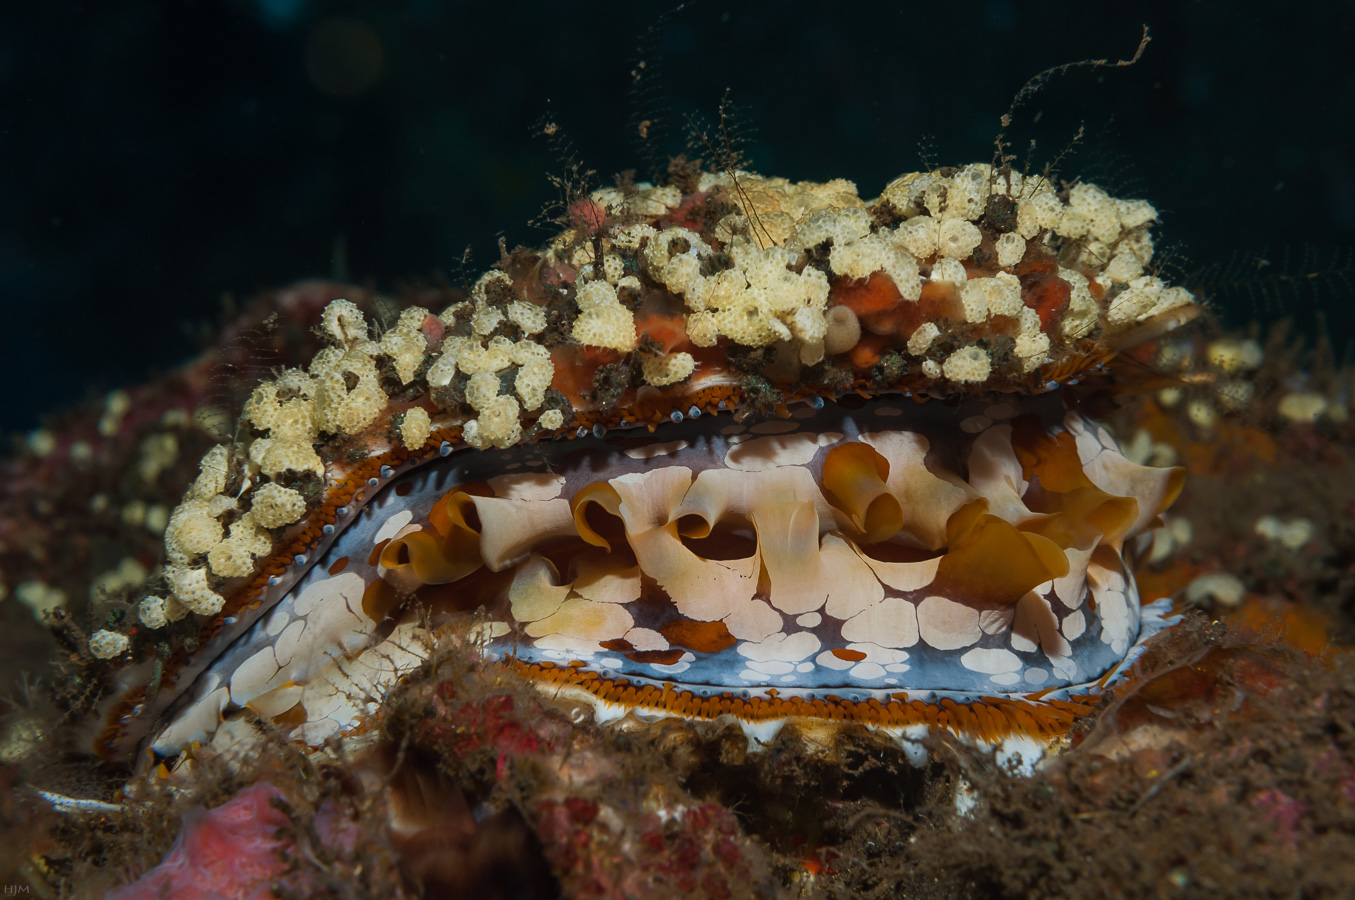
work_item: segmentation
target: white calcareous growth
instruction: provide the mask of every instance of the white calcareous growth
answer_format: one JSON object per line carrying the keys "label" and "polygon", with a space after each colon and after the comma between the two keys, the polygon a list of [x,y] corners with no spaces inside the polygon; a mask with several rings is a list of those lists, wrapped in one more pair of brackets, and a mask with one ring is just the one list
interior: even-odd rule
{"label": "white calcareous growth", "polygon": [[200,615],[215,615],[224,605],[224,598],[209,586],[206,568],[172,565],[165,568],[165,573],[175,598],[191,611]]}
{"label": "white calcareous growth", "polygon": [[580,314],[573,327],[573,337],[582,344],[628,352],[636,348],[636,332],[633,314],[620,304],[615,288],[605,281],[592,281],[577,288],[576,299]]}
{"label": "white calcareous growth", "polygon": [[305,500],[298,491],[270,482],[257,489],[253,494],[251,512],[255,522],[265,528],[276,528],[295,523],[304,515],[306,508]]}
{"label": "white calcareous growth", "polygon": [[430,317],[428,310],[420,307],[413,307],[403,311],[395,327],[385,333],[379,342],[380,354],[390,358],[401,384],[407,385],[413,380],[426,355],[428,343],[421,329],[426,319]]}
{"label": "white calcareous growth", "polygon": [[66,595],[62,590],[39,580],[31,579],[15,585],[14,597],[29,609],[38,621],[43,621],[46,614],[51,611],[63,607],[66,603]]}
{"label": "white calcareous growth", "polygon": [[89,646],[91,654],[100,659],[111,659],[121,655],[126,652],[129,646],[129,640],[126,635],[108,630],[100,630],[90,637]]}
{"label": "white calcareous growth", "polygon": [[655,387],[663,387],[683,381],[691,375],[695,367],[695,360],[688,352],[675,353],[641,357],[642,372],[646,382]]}
{"label": "white calcareous growth", "polygon": [[174,622],[185,618],[189,613],[189,609],[172,595],[166,597],[150,596],[144,598],[139,606],[138,615],[143,625],[153,629],[161,627],[167,622]]}
{"label": "white calcareous growth", "polygon": [[419,449],[425,445],[431,432],[431,421],[428,412],[420,407],[414,407],[407,411],[401,423],[401,440],[410,450]]}
{"label": "white calcareous growth", "polygon": [[1328,411],[1329,404],[1326,397],[1316,392],[1301,391],[1286,394],[1277,405],[1277,413],[1288,421],[1298,424],[1313,424]]}
{"label": "white calcareous growth", "polygon": [[371,352],[375,347],[360,346],[345,352],[336,347],[327,348],[317,355],[309,370],[315,381],[314,402],[317,422],[321,431],[337,434],[350,435],[361,432],[374,422],[388,401],[388,396],[380,386],[378,368]]}
{"label": "white calcareous growth", "polygon": [[492,446],[503,449],[515,445],[521,437],[520,407],[516,399],[507,395],[498,395],[484,405],[477,418],[467,421],[463,427],[463,437],[467,444],[477,449],[484,449]]}
{"label": "white calcareous growth", "polygon": [[1268,515],[1258,518],[1253,527],[1254,533],[1278,545],[1291,552],[1298,552],[1310,542],[1316,533],[1316,527],[1311,519],[1300,517],[1287,520],[1282,520],[1274,516]]}
{"label": "white calcareous growth", "polygon": [[969,346],[956,351],[943,363],[942,370],[946,378],[952,381],[970,383],[982,383],[988,379],[991,369],[991,359],[986,351],[976,346]]}
{"label": "white calcareous growth", "polygon": [[336,299],[328,304],[322,314],[321,327],[328,339],[334,344],[350,348],[359,342],[368,340],[368,330],[364,315],[356,304],[345,299]]}
{"label": "white calcareous growth", "polygon": [[1007,273],[1000,273],[994,278],[976,278],[965,281],[961,289],[961,295],[966,321],[976,323],[985,321],[991,316],[1017,316],[1024,307],[1021,296],[1021,285],[1017,278]]}
{"label": "white calcareous growth", "polygon": [[1199,576],[1188,585],[1185,592],[1186,601],[1197,605],[1209,600],[1226,607],[1237,607],[1246,596],[1246,587],[1236,575],[1224,572],[1214,572]]}

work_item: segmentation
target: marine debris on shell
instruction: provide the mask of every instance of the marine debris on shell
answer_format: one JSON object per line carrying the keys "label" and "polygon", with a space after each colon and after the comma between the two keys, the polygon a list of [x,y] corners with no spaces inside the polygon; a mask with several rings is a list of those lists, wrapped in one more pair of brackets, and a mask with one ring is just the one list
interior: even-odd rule
{"label": "marine debris on shell", "polygon": [[[1067,385],[1112,382],[1115,355],[1195,317],[1193,296],[1152,274],[1154,207],[1079,182],[1059,189],[1045,179],[978,164],[899,177],[868,203],[850,182],[796,183],[739,172],[687,172],[678,184],[614,187],[574,201],[571,227],[539,251],[515,250],[476,282],[468,300],[434,311],[414,306],[379,333],[353,302],[334,300],[321,317],[326,346],[305,369],[288,369],[253,389],[236,440],[211,449],[165,531],[167,593],[139,601],[140,628],[98,636],[100,653],[129,659],[100,746],[125,753],[148,731],[161,755],[209,738],[225,709],[246,705],[312,744],[360,726],[375,697],[423,658],[429,632],[407,601],[422,585],[455,584],[456,606],[488,649],[539,681],[583,690],[600,708],[740,719],[748,723],[806,716],[902,728],[938,726],[985,740],[1058,734],[1088,699],[1069,693],[1042,695],[1110,672],[1139,636],[1138,604],[1120,552],[1180,491],[1180,473],[1131,464],[1108,435],[1068,406]],[[199,649],[178,648],[165,666],[141,660],[156,633],[189,614],[200,618]],[[419,514],[373,518],[420,477],[438,488]],[[726,655],[707,668],[705,697],[680,683],[699,652]],[[332,552],[359,522],[370,535],[364,560]],[[627,463],[587,485],[563,470]],[[639,611],[651,601],[670,604],[666,617]],[[418,473],[460,471],[459,484]],[[729,500],[736,483],[759,496]],[[700,556],[688,546],[716,535]]]}

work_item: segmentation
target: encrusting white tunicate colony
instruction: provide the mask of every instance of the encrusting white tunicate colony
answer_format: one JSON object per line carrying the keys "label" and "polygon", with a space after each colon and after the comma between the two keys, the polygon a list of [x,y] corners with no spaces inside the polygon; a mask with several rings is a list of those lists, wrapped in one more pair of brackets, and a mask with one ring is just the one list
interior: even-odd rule
{"label": "encrusting white tunicate colony", "polygon": [[100,659],[110,659],[121,655],[126,652],[129,646],[129,640],[125,635],[109,630],[100,630],[90,637],[89,647],[91,654]]}

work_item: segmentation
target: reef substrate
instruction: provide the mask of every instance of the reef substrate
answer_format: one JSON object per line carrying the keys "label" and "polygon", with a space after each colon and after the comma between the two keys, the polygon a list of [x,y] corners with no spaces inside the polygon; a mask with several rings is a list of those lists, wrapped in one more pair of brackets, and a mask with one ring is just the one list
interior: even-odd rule
{"label": "reef substrate", "polygon": [[[161,793],[94,812],[45,813],[44,864],[49,884],[72,896],[94,896],[117,870],[140,874],[127,896],[166,882],[186,848],[203,844],[204,813],[275,796],[262,830],[232,835],[273,861],[261,868],[276,896],[400,896],[631,897],[888,897],[1150,895],[1181,890],[1197,896],[1284,896],[1297,884],[1306,896],[1340,896],[1355,874],[1348,866],[1355,843],[1355,676],[1345,655],[1319,662],[1288,646],[1197,617],[1163,635],[1140,660],[1136,673],[1078,725],[1072,747],[1033,776],[1013,776],[988,755],[943,734],[929,739],[930,763],[919,769],[894,742],[860,728],[837,729],[828,741],[789,727],[768,746],[753,751],[737,724],[672,722],[643,729],[597,726],[582,708],[570,712],[500,667],[472,663],[452,646],[389,698],[380,732],[309,756],[283,743],[236,758],[209,752],[197,759],[189,791],[164,784]],[[263,889],[243,865],[227,891]]]}

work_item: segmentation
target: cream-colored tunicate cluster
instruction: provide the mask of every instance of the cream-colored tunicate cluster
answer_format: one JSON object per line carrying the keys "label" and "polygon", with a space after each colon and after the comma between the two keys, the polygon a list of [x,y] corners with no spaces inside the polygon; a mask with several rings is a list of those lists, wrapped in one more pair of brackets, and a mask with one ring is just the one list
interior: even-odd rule
{"label": "cream-colored tunicate cluster", "polygon": [[272,539],[251,510],[240,519],[230,525],[228,537],[212,548],[207,555],[210,568],[213,574],[227,578],[244,577],[253,571],[255,558],[268,555],[272,549]]}
{"label": "cream-colored tunicate cluster", "polygon": [[908,352],[915,356],[923,356],[940,334],[940,329],[934,322],[925,322],[916,329],[910,337],[907,344]]}
{"label": "cream-colored tunicate cluster", "polygon": [[863,209],[850,208],[845,210],[818,213],[806,224],[811,237],[797,231],[791,240],[811,246],[807,241],[826,232],[832,243],[829,258],[829,266],[835,276],[856,279],[867,278],[876,271],[887,274],[906,300],[915,301],[920,296],[921,284],[917,259],[891,239],[887,233],[872,233],[869,217]]}
{"label": "cream-colored tunicate cluster", "polygon": [[306,502],[298,491],[270,482],[256,489],[252,494],[250,514],[258,524],[265,528],[277,528],[292,524],[299,520],[306,511]]}
{"label": "cream-colored tunicate cluster", "polygon": [[590,198],[601,207],[606,209],[614,215],[646,217],[663,216],[682,202],[682,192],[674,185],[653,186],[650,182],[637,182],[628,191],[617,188],[602,188],[591,193]]}
{"label": "cream-colored tunicate cluster", "polygon": [[322,313],[321,322],[321,329],[331,344],[344,347],[352,347],[367,340],[369,333],[365,317],[358,306],[354,303],[345,299],[336,299],[328,304]]}
{"label": "cream-colored tunicate cluster", "polygon": [[657,387],[662,387],[683,381],[691,375],[695,367],[694,358],[687,352],[679,352],[653,356],[643,356],[641,362],[643,377],[648,384]]}
{"label": "cream-colored tunicate cluster", "polygon": [[1326,397],[1319,393],[1311,391],[1297,391],[1286,394],[1277,404],[1277,412],[1283,418],[1294,424],[1313,424],[1326,413],[1329,405]]}
{"label": "cream-colored tunicate cluster", "polygon": [[1030,372],[1038,368],[1047,361],[1052,339],[1042,329],[1042,324],[1039,313],[1023,305],[1018,314],[1020,329],[1015,339],[1014,354],[1021,364],[1022,372]]}
{"label": "cream-colored tunicate cluster", "polygon": [[250,464],[270,478],[276,478],[285,473],[313,473],[318,477],[324,474],[323,464],[313,446],[319,431],[314,400],[315,383],[311,376],[298,369],[288,369],[278,380],[261,384],[255,388],[244,409],[244,416],[253,426],[267,434],[251,442],[249,453]]}
{"label": "cream-colored tunicate cluster", "polygon": [[355,303],[336,299],[323,310],[320,331],[328,343],[305,370],[291,368],[254,389],[242,413],[256,435],[240,447],[233,466],[239,470],[240,489],[230,494],[233,451],[229,445],[216,446],[203,457],[198,478],[169,517],[165,532],[167,563],[164,574],[173,594],[161,603],[150,602],[141,609],[143,624],[153,628],[172,620],[181,608],[203,615],[216,614],[224,604],[224,598],[214,587],[211,578],[232,579],[252,575],[259,559],[273,552],[272,530],[292,525],[303,517],[307,506],[300,492],[276,480],[307,475],[324,478],[326,469],[314,446],[322,434],[354,435],[373,424],[389,400],[380,383],[378,359],[386,357],[401,382],[411,382],[426,359],[427,343],[421,328],[430,314],[422,308],[407,309],[379,342],[371,340],[367,320]]}
{"label": "cream-colored tunicate cluster", "polygon": [[390,399],[380,384],[378,359],[388,358],[398,380],[405,386],[414,379],[427,356],[428,342],[422,329],[431,314],[421,307],[408,308],[378,342],[370,339],[367,321],[355,303],[341,299],[330,302],[322,316],[321,331],[330,344],[318,353],[306,371],[288,370],[277,381],[259,385],[246,408],[246,417],[255,427],[268,432],[265,445],[251,447],[251,459],[271,478],[284,471],[324,473],[312,446],[320,433],[353,435],[370,427]]}
{"label": "cream-colored tunicate cluster", "polygon": [[[855,205],[835,209],[811,204],[811,213],[787,235],[786,246],[759,246],[758,229],[766,225],[741,214],[728,215],[719,228],[728,234],[725,251],[732,265],[704,276],[702,265],[713,251],[697,234],[678,228],[666,230],[651,238],[645,253],[648,274],[687,302],[687,335],[696,346],[712,346],[721,336],[743,346],[762,347],[793,341],[802,364],[813,365],[823,359],[830,324],[827,303],[830,284],[825,271],[803,264],[803,249],[831,243],[829,264],[835,275],[861,279],[881,270],[890,276],[907,299],[917,300],[921,285],[916,258],[872,232],[869,217],[857,198]],[[792,224],[783,209],[796,207],[798,198],[821,199],[822,195],[785,183],[793,195],[776,213],[780,225]],[[833,341],[837,353],[851,348],[842,338],[853,326],[839,315]],[[855,188],[847,182],[834,183],[833,197],[855,197]],[[765,199],[774,189],[765,185],[760,194]]]}
{"label": "cream-colored tunicate cluster", "polygon": [[431,432],[431,419],[427,411],[420,407],[414,407],[407,411],[401,422],[401,440],[409,449],[414,450],[421,448],[426,444]]}
{"label": "cream-colored tunicate cluster", "polygon": [[616,350],[625,353],[635,349],[637,338],[633,313],[621,305],[616,288],[605,280],[595,280],[580,285],[575,294],[580,313],[573,326],[573,338],[581,344]]}
{"label": "cream-colored tunicate cluster", "polygon": [[129,646],[129,638],[125,635],[111,630],[99,630],[92,635],[89,642],[89,649],[92,655],[99,659],[111,659],[121,655],[126,652]]}
{"label": "cream-colored tunicate cluster", "polygon": [[154,484],[162,472],[174,464],[178,457],[179,451],[178,437],[171,431],[160,431],[143,438],[138,447],[139,453],[136,462],[136,471],[147,484]]}
{"label": "cream-colored tunicate cluster", "polygon": [[1282,520],[1272,515],[1266,515],[1257,519],[1253,527],[1253,532],[1291,552],[1298,552],[1312,540],[1317,530],[1313,520],[1303,517]]}
{"label": "cream-colored tunicate cluster", "polygon": [[110,437],[116,433],[124,416],[130,411],[132,404],[130,395],[125,390],[115,390],[107,395],[104,412],[100,419],[98,429],[101,436]]}
{"label": "cream-colored tunicate cluster", "polygon": [[15,598],[30,610],[37,621],[43,621],[47,613],[66,606],[67,598],[65,592],[58,588],[36,579],[30,579],[16,585],[14,591]]}
{"label": "cream-colored tunicate cluster", "polygon": [[1186,601],[1194,606],[1210,603],[1230,608],[1239,606],[1246,597],[1246,587],[1237,576],[1226,572],[1213,572],[1198,576],[1187,586],[1184,593]]}
{"label": "cream-colored tunicate cluster", "polygon": [[[1214,338],[1204,347],[1202,355],[1190,340],[1169,340],[1161,342],[1154,357],[1154,367],[1161,373],[1182,373],[1182,384],[1161,389],[1157,393],[1158,403],[1167,408],[1183,407],[1188,419],[1199,431],[1208,432],[1216,426],[1220,413],[1236,412],[1250,408],[1255,398],[1256,384],[1247,374],[1260,366],[1264,355],[1261,345],[1252,339],[1233,336]],[[1185,384],[1207,379],[1208,393],[1197,392],[1192,396],[1185,390]]]}
{"label": "cream-colored tunicate cluster", "polygon": [[1010,232],[1000,235],[995,242],[995,248],[999,266],[1009,268],[1016,266],[1023,258],[1027,250],[1026,240],[1016,233]]}
{"label": "cream-colored tunicate cluster", "polygon": [[[797,183],[742,174],[705,176],[701,189],[723,188],[736,209],[716,226],[723,264],[713,265],[716,250],[698,234],[677,226],[656,232],[650,225],[631,226],[615,245],[642,248],[647,275],[686,301],[688,338],[697,346],[710,346],[723,337],[743,346],[761,347],[789,343],[804,364],[815,364],[826,354],[850,351],[842,318],[829,348],[828,278],[860,280],[879,272],[889,277],[906,303],[920,299],[922,265],[929,266],[928,280],[953,283],[959,291],[965,325],[980,326],[997,316],[1015,320],[1013,365],[1025,374],[1048,362],[1053,343],[1036,314],[1023,305],[1021,281],[1010,270],[971,277],[967,265],[985,239],[979,224],[995,197],[1005,201],[1014,230],[995,236],[989,258],[1002,270],[1018,266],[1036,237],[1063,262],[1058,274],[1070,287],[1069,303],[1058,329],[1065,342],[1090,336],[1097,329],[1127,341],[1157,323],[1178,324],[1196,311],[1191,294],[1144,272],[1153,255],[1150,228],[1158,216],[1148,202],[1113,198],[1092,184],[1075,184],[1064,199],[1046,179],[1002,172],[977,163],[950,174],[914,173],[895,180],[872,205],[860,200],[851,182]],[[909,341],[908,353],[923,356],[942,331],[919,330]],[[965,354],[948,368],[971,379],[980,369],[973,354]],[[828,265],[810,263],[808,252],[825,247]],[[890,210],[899,224],[883,225],[880,210]]]}
{"label": "cream-colored tunicate cluster", "polygon": [[217,517],[236,507],[236,500],[221,493],[224,488],[229,464],[229,450],[220,445],[206,452],[198,476],[182,500],[169,517],[169,524],[165,532],[165,549],[171,561],[186,561],[193,557],[200,556],[221,542],[226,533]]}
{"label": "cream-colored tunicate cluster", "polygon": [[351,348],[329,347],[319,352],[308,370],[314,381],[313,399],[314,421],[319,431],[344,435],[358,434],[373,423],[388,401],[388,396],[379,384],[378,366],[373,351],[379,349],[372,342],[364,341]]}
{"label": "cream-colored tunicate cluster", "polygon": [[1095,327],[1100,317],[1100,308],[1091,292],[1090,284],[1086,276],[1075,270],[1059,267],[1059,277],[1071,287],[1068,307],[1060,325],[1061,334],[1066,340],[1075,341],[1089,335]]}
{"label": "cream-colored tunicate cluster", "polygon": [[508,319],[514,324],[526,335],[534,335],[544,330],[547,324],[547,319],[545,311],[542,307],[521,301],[514,301],[508,305],[507,312]]}
{"label": "cream-colored tunicate cluster", "polygon": [[1262,348],[1256,340],[1233,337],[1222,337],[1211,341],[1206,348],[1205,354],[1210,365],[1222,373],[1230,375],[1254,370],[1260,366],[1264,356]]}
{"label": "cream-colored tunicate cluster", "polygon": [[[239,511],[240,501],[226,492],[230,467],[230,450],[225,446],[218,446],[209,451],[202,460],[199,475],[185,497],[171,515],[165,534],[168,562],[165,573],[179,600],[190,609],[201,614],[211,614],[220,609],[225,599],[209,587],[207,573],[224,578],[244,577],[252,572],[257,558],[271,553],[273,543],[267,529],[294,523],[304,514],[305,504],[299,492],[271,482],[253,491],[252,507],[225,527],[220,520],[227,512]],[[206,568],[197,563],[205,558]]]}
{"label": "cream-colored tunicate cluster", "polygon": [[744,172],[728,173],[703,173],[698,184],[698,190],[704,192],[719,187],[737,197],[740,214],[752,223],[756,241],[760,246],[788,244],[796,230],[817,211],[865,208],[854,183],[843,178],[821,183],[811,182],[792,182],[784,178],[759,176]]}
{"label": "cream-colored tunicate cluster", "polygon": [[133,557],[129,556],[123,558],[116,567],[106,571],[95,577],[91,583],[89,593],[91,601],[96,601],[105,596],[112,596],[125,589],[140,587],[146,581],[148,574],[146,567]]}
{"label": "cream-colored tunicate cluster", "polygon": [[479,415],[463,424],[463,437],[467,444],[477,449],[485,449],[491,446],[502,448],[513,446],[521,437],[520,405],[515,398],[505,395],[498,395],[484,403],[477,411]]}
{"label": "cream-colored tunicate cluster", "polygon": [[427,356],[428,342],[421,328],[430,314],[425,308],[413,307],[402,311],[395,327],[385,333],[379,343],[381,354],[391,359],[393,367],[402,385],[408,385],[414,378],[417,370]]}
{"label": "cream-colored tunicate cluster", "polygon": [[[625,188],[605,188],[593,192],[589,199],[594,205],[594,217],[585,213],[582,218],[598,228],[598,234],[583,234],[572,228],[564,230],[549,242],[550,256],[574,269],[576,274],[576,299],[586,320],[582,330],[576,330],[573,336],[581,343],[629,352],[633,347],[633,316],[628,330],[626,318],[610,302],[611,296],[603,289],[595,288],[581,297],[578,290],[590,282],[601,281],[615,289],[640,288],[639,280],[625,275],[626,267],[620,251],[633,252],[658,232],[653,225],[636,219],[655,218],[667,215],[682,202],[682,191],[673,185],[654,186],[646,181]],[[545,311],[538,306],[520,301],[510,305],[509,316],[519,315],[523,320],[513,319],[527,335],[534,335],[546,327]],[[594,237],[602,249],[601,265],[595,256]],[[586,302],[592,311],[583,309]]]}
{"label": "cream-colored tunicate cluster", "polygon": [[151,595],[142,599],[138,606],[138,618],[145,627],[152,629],[158,629],[165,626],[168,622],[177,621],[183,618],[188,614],[189,610],[172,595],[165,597]]}
{"label": "cream-colored tunicate cluster", "polygon": [[1109,301],[1106,319],[1108,332],[1113,334],[1175,310],[1182,310],[1194,307],[1194,299],[1188,290],[1182,287],[1168,287],[1161,279],[1154,276],[1140,276],[1129,282],[1126,288]]}
{"label": "cream-colored tunicate cluster", "polygon": [[[1187,290],[1165,286],[1160,279],[1143,274],[1154,253],[1150,229],[1157,219],[1156,210],[1145,201],[1114,199],[1093,184],[1077,184],[1070,189],[1065,203],[1047,179],[995,171],[984,163],[963,168],[950,177],[928,172],[904,175],[887,186],[880,199],[906,218],[895,233],[895,239],[920,259],[936,254],[956,259],[968,258],[982,237],[972,223],[984,214],[991,197],[1008,197],[1015,205],[1015,230],[996,237],[994,249],[999,267],[1010,268],[1024,257],[1027,242],[1044,233],[1045,244],[1075,248],[1060,255],[1070,263],[1096,273],[1095,278],[1109,298],[1105,327],[1108,335],[1128,331],[1176,310],[1185,320],[1195,303]],[[1089,335],[1102,313],[1089,288],[1087,276],[1070,267],[1060,267],[1059,276],[1072,287],[1072,297],[1061,328],[1064,338],[1075,339]]]}
{"label": "cream-colored tunicate cluster", "polygon": [[[487,339],[477,334],[470,337],[455,337],[444,340],[441,354],[428,369],[427,382],[433,388],[446,387],[460,374],[468,377],[465,390],[465,401],[475,410],[476,416],[463,423],[463,436],[467,443],[480,450],[490,446],[504,448],[517,444],[522,434],[520,418],[523,410],[534,411],[540,408],[554,375],[554,364],[545,346],[527,338],[515,341],[500,334]],[[504,377],[513,366],[518,368],[512,384],[513,395],[503,393]],[[605,282],[593,282],[609,289]]]}
{"label": "cream-colored tunicate cluster", "polygon": [[963,281],[960,293],[966,321],[980,324],[993,315],[1017,316],[1024,307],[1021,296],[1021,284],[1015,275],[1000,271],[996,276],[974,278]]}
{"label": "cream-colored tunicate cluster", "polygon": [[1190,544],[1193,539],[1193,525],[1189,519],[1181,516],[1164,517],[1164,526],[1152,531],[1152,541],[1146,561],[1150,565],[1157,565],[1167,561]]}
{"label": "cream-colored tunicate cluster", "polygon": [[[506,273],[496,270],[490,270],[482,275],[472,288],[469,309],[469,320],[474,335],[482,339],[494,335],[508,316],[504,306],[497,298],[512,295],[512,280]],[[454,304],[442,313],[440,318],[447,327],[454,326],[457,315],[465,315],[468,309],[460,304]]]}
{"label": "cream-colored tunicate cluster", "polygon": [[198,566],[170,565],[165,567],[165,575],[175,599],[192,612],[201,615],[215,615],[224,605],[224,597],[212,589],[208,581],[208,569]]}
{"label": "cream-colored tunicate cluster", "polygon": [[594,246],[590,243],[577,243],[567,247],[566,258],[569,265],[577,270],[576,285],[581,285],[591,280],[601,280],[615,288],[619,286],[625,272],[625,263],[619,253],[615,252],[616,244],[603,239],[604,249],[601,266],[595,265]]}
{"label": "cream-colored tunicate cluster", "polygon": [[948,380],[964,383],[982,383],[988,379],[991,369],[991,359],[986,350],[976,346],[969,346],[956,351],[945,360],[942,367],[943,374]]}
{"label": "cream-colored tunicate cluster", "polygon": [[[1045,178],[993,170],[988,164],[972,164],[948,176],[937,173],[911,173],[898,177],[886,187],[879,198],[912,223],[915,233],[927,227],[917,222],[924,217],[935,221],[938,231],[945,222],[977,221],[986,212],[991,196],[1008,197],[1015,203],[1015,234],[1026,241],[1044,232],[1061,238],[1086,239],[1097,243],[1089,248],[1105,261],[1114,255],[1105,251],[1112,245],[1131,239],[1130,246],[1142,251],[1137,242],[1148,234],[1138,231],[1156,220],[1156,210],[1143,200],[1116,200],[1094,185],[1078,184],[1070,190],[1067,202],[1060,198],[1054,186]],[[1008,237],[1005,252],[1010,255],[1020,248]],[[1004,252],[1000,238],[998,252]],[[1146,256],[1151,257],[1151,241]],[[926,246],[919,249],[936,251]]]}
{"label": "cream-colored tunicate cluster", "polygon": [[686,326],[688,338],[698,347],[712,346],[722,336],[744,346],[763,347],[782,341],[799,341],[802,361],[811,364],[823,357],[829,280],[823,271],[809,266],[796,273],[791,267],[800,255],[777,245],[759,249],[747,234],[731,234],[726,250],[732,265],[709,276],[702,275],[702,260],[712,252],[697,234],[675,227],[657,235],[646,248],[645,259],[650,276],[684,299],[689,313]]}

